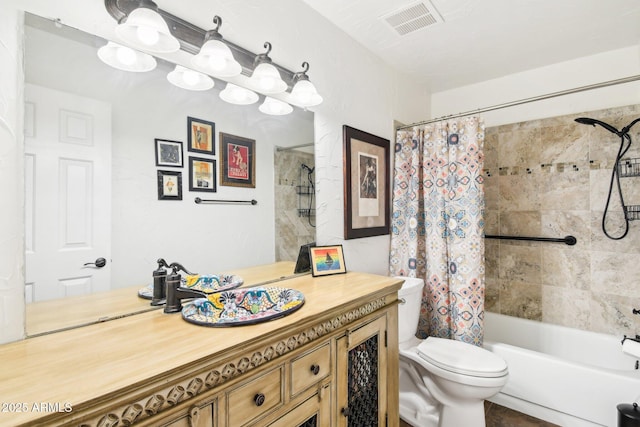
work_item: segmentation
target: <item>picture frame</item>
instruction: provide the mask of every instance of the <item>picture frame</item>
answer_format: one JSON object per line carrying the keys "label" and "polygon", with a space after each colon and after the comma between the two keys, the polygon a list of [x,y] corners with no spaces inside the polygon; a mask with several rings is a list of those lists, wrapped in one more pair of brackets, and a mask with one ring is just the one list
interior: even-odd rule
{"label": "picture frame", "polygon": [[182,172],[176,171],[157,170],[157,177],[158,200],[182,200]]}
{"label": "picture frame", "polygon": [[216,160],[214,159],[195,157],[189,156],[189,191],[210,192],[217,192],[216,173]]}
{"label": "picture frame", "polygon": [[220,144],[220,184],[226,186],[255,188],[256,184],[256,177],[255,173],[256,163],[255,140],[225,133],[220,132],[219,136]]}
{"label": "picture frame", "polygon": [[390,141],[343,124],[344,194],[344,239],[352,239],[390,234]]}
{"label": "picture frame", "polygon": [[187,148],[189,152],[192,152],[204,154],[215,155],[215,123],[208,121],[187,116],[188,132],[188,144]]}
{"label": "picture frame", "polygon": [[169,167],[183,167],[183,145],[181,141],[175,141],[157,138],[154,140],[155,144],[155,150],[156,166]]}
{"label": "picture frame", "polygon": [[309,251],[312,275],[313,277],[346,273],[346,267],[344,258],[342,245],[335,245],[331,246],[317,246],[309,247]]}

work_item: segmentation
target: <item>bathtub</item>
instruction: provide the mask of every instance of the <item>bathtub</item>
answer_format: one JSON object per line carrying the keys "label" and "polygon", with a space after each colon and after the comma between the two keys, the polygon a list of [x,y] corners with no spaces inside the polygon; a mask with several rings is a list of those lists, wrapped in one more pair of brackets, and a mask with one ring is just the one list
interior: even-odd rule
{"label": "bathtub", "polygon": [[616,406],[621,403],[640,402],[640,370],[636,369],[637,359],[621,352],[621,337],[585,331],[487,312],[485,319],[485,338],[484,347],[504,358],[509,368],[509,381],[499,394],[489,401],[564,427],[616,426],[618,417]]}

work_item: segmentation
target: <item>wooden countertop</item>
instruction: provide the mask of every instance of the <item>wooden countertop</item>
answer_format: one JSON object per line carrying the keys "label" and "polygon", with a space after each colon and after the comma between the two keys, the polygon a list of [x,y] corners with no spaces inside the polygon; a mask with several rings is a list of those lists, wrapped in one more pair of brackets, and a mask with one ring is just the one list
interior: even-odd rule
{"label": "wooden countertop", "polygon": [[[137,297],[138,291],[149,284],[141,284],[106,292],[32,303],[26,305],[27,335],[32,336],[77,326],[82,326],[124,316],[141,313],[158,309],[158,307],[152,307],[149,300]],[[270,282],[292,276],[296,262],[286,261],[271,264],[238,269],[224,274],[236,274],[243,278],[244,282],[243,287],[252,286],[259,283]]]}
{"label": "wooden countertop", "polygon": [[[305,306],[283,318],[254,325],[225,328],[212,328],[197,326],[184,321],[179,314],[166,314],[158,310],[29,339],[0,346],[0,425],[15,425],[32,422],[49,414],[35,411],[34,407],[57,404],[62,409],[84,408],[104,401],[107,396],[117,396],[119,391],[136,384],[145,384],[153,380],[157,381],[169,372],[216,358],[224,357],[225,353],[282,335],[285,331],[326,317],[329,312],[358,306],[397,292],[402,282],[397,279],[364,273],[350,272],[345,274],[317,277],[306,275],[292,277],[279,282],[278,286],[295,288],[305,294]],[[263,266],[266,276],[273,272],[273,266]],[[21,405],[26,411],[16,412],[17,405]],[[256,269],[256,282],[262,277]]]}

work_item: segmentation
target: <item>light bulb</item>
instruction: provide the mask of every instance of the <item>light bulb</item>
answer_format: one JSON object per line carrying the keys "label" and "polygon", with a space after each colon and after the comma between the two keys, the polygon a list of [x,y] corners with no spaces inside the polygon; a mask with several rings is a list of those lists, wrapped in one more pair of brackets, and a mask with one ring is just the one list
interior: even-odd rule
{"label": "light bulb", "polygon": [[136,52],[130,48],[123,46],[117,48],[116,53],[117,59],[123,64],[129,66],[135,63],[136,59]]}
{"label": "light bulb", "polygon": [[143,26],[139,26],[136,30],[137,35],[139,40],[144,44],[148,46],[152,46],[156,44],[159,40],[160,36],[157,30],[149,27]]}
{"label": "light bulb", "polygon": [[225,59],[219,56],[210,56],[208,59],[208,64],[211,69],[215,71],[219,71],[224,69],[226,65],[226,63]]}

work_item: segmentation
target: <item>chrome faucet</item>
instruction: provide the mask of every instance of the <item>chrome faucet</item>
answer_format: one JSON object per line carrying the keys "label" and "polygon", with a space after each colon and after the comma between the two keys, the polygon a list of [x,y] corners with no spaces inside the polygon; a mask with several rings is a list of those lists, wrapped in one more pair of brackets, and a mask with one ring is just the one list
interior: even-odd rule
{"label": "chrome faucet", "polygon": [[172,273],[167,277],[166,286],[166,301],[164,309],[164,313],[171,313],[180,312],[182,308],[181,300],[188,298],[196,298],[207,297],[207,294],[204,292],[184,287],[181,286],[181,274],[177,271],[181,270],[190,275],[194,274],[189,272],[179,263],[173,263],[168,266],[172,269]]}

